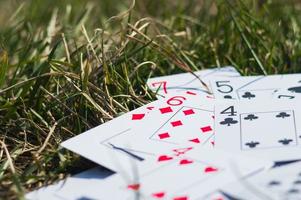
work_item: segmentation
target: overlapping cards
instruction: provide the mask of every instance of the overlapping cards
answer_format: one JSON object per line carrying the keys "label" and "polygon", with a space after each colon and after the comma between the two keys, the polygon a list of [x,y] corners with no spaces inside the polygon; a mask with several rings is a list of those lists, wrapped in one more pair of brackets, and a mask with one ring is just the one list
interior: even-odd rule
{"label": "overlapping cards", "polygon": [[149,88],[157,94],[157,100],[121,116],[62,143],[62,147],[66,148],[98,164],[103,168],[92,169],[53,185],[42,188],[26,195],[26,199],[168,199],[177,200],[210,199],[298,199],[301,195],[301,163],[297,162],[301,159],[301,106],[299,102],[301,91],[301,74],[261,76],[242,76],[232,67],[224,67],[198,71],[192,74],[188,73],[152,78],[148,82]]}

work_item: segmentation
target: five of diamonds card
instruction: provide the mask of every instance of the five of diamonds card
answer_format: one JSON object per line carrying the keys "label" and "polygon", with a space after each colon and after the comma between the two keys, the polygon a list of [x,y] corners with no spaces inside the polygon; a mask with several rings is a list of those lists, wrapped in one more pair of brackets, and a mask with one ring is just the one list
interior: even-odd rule
{"label": "five of diamonds card", "polygon": [[156,94],[157,100],[114,119],[64,142],[60,145],[96,163],[99,167],[86,171],[55,184],[41,188],[26,195],[26,199],[169,199],[173,200],[212,199],[300,199],[301,195],[301,137],[301,107],[299,99],[301,95],[301,74],[258,76],[240,76],[233,66],[224,67],[166,76],[152,78],[147,81],[150,90]]}

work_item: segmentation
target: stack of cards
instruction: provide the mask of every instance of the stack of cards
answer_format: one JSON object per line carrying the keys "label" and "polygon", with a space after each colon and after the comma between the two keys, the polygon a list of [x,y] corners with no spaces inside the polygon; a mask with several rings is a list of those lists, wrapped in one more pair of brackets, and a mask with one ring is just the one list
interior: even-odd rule
{"label": "stack of cards", "polygon": [[66,148],[100,165],[100,167],[82,173],[53,185],[32,192],[26,195],[27,199],[165,199],[177,200],[212,199],[300,199],[301,193],[301,164],[296,161],[301,160],[301,124],[297,124],[301,119],[301,107],[297,100],[301,97],[301,74],[287,75],[255,76],[242,76],[232,67],[224,67],[194,72],[153,78],[147,81],[149,88],[156,93],[158,100],[132,111],[62,143],[62,147]]}

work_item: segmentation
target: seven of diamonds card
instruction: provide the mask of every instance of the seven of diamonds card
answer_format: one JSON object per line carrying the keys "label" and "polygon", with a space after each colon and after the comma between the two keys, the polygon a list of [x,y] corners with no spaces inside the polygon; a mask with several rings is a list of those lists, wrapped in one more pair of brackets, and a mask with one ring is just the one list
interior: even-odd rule
{"label": "seven of diamonds card", "polygon": [[296,101],[285,102],[281,101],[282,102],[255,102],[251,104],[244,102],[229,102],[222,105],[216,105],[215,110],[215,147],[246,155],[269,160],[276,161],[299,159],[301,158],[301,124],[296,122],[300,121],[301,115],[301,105]]}

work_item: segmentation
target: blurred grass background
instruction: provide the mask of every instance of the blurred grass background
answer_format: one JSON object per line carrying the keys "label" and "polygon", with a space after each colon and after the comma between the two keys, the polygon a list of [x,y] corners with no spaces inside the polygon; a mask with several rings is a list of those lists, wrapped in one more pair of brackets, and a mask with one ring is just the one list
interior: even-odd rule
{"label": "blurred grass background", "polygon": [[145,85],[148,77],[227,65],[232,65],[244,75],[284,73],[292,73],[301,72],[301,43],[300,39],[301,7],[300,1],[264,0],[198,0],[184,1],[166,0],[162,1],[156,0],[118,1],[114,0],[67,0],[63,1],[57,0],[0,0],[0,161],[0,199],[19,199],[26,192],[51,183],[94,165],[68,151],[59,149],[60,142],[146,103],[154,98]]}

